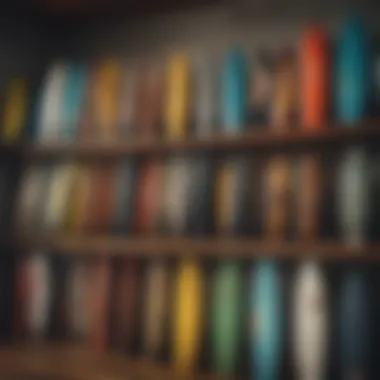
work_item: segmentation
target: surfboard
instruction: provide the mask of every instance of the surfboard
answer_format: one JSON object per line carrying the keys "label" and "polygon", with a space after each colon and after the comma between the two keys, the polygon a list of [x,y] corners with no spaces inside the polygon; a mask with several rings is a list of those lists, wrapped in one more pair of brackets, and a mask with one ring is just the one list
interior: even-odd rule
{"label": "surfboard", "polygon": [[149,263],[145,273],[144,284],[144,291],[145,295],[144,300],[143,327],[143,351],[149,356],[158,357],[162,351],[167,330],[168,314],[168,309],[170,305],[170,278],[169,269],[164,261],[158,259]]}
{"label": "surfboard", "polygon": [[274,87],[271,115],[271,123],[274,131],[287,131],[293,126],[298,112],[297,105],[298,105],[297,76],[296,58],[293,50],[289,48],[284,48],[279,53],[275,62]]}
{"label": "surfboard", "polygon": [[38,123],[37,141],[44,143],[58,140],[59,136],[59,130],[61,122],[61,111],[63,104],[63,97],[67,82],[67,70],[68,66],[66,62],[55,62],[50,67],[46,75],[42,90],[37,125]]}
{"label": "surfboard", "polygon": [[139,90],[138,111],[138,135],[148,138],[153,138],[160,135],[163,118],[163,105],[162,96],[164,88],[163,75],[163,68],[157,63],[151,63],[146,65],[141,71],[141,77],[139,85],[140,91]]}
{"label": "surfboard", "polygon": [[363,21],[355,17],[351,17],[345,23],[342,29],[341,36],[338,45],[336,73],[336,95],[337,119],[348,127],[362,120],[367,114],[368,108],[370,85],[370,55],[369,40],[366,27]]}
{"label": "surfboard", "polygon": [[116,60],[109,59],[99,64],[96,73],[94,97],[94,109],[96,117],[95,119],[96,127],[96,135],[102,140],[111,140],[117,138],[117,117],[118,101],[120,94],[120,86],[122,75],[122,65]]}
{"label": "surfboard", "polygon": [[90,265],[81,259],[77,259],[71,263],[67,279],[67,316],[68,334],[75,339],[83,340],[89,338],[90,303],[89,301],[91,296],[89,283],[90,279]]}
{"label": "surfboard", "polygon": [[246,59],[242,51],[234,48],[227,56],[222,71],[221,104],[221,112],[222,128],[225,133],[236,133],[242,131],[245,127],[247,119],[248,93],[248,69]]}
{"label": "surfboard", "polygon": [[270,261],[260,261],[252,271],[251,296],[252,336],[251,344],[252,353],[251,353],[254,377],[259,380],[274,380],[280,378],[280,366],[282,353],[283,329],[283,322],[284,316],[283,312],[281,282],[276,264]]}
{"label": "surfboard", "polygon": [[253,62],[251,66],[250,89],[249,94],[249,121],[255,129],[268,125],[270,120],[270,114],[273,96],[274,86],[274,65],[273,58],[269,52],[265,50],[259,50],[257,54],[253,57]]}
{"label": "surfboard", "polygon": [[199,57],[195,64],[195,79],[194,90],[195,94],[194,99],[194,134],[198,137],[207,137],[218,131],[220,127],[220,74],[220,70],[215,59],[210,57]]}
{"label": "surfboard", "polygon": [[74,168],[73,164],[61,164],[54,167],[50,182],[46,200],[46,205],[44,215],[43,227],[46,232],[56,232],[62,229],[66,215],[71,187],[73,183]]}
{"label": "surfboard", "polygon": [[140,232],[150,232],[154,230],[158,227],[158,223],[160,219],[161,207],[161,199],[163,187],[164,186],[163,181],[164,170],[162,161],[157,160],[145,162],[140,168],[139,179],[139,191],[137,197],[136,228]]}
{"label": "surfboard", "polygon": [[28,84],[25,78],[13,78],[8,85],[4,106],[2,123],[3,122],[1,134],[2,142],[9,143],[15,142],[21,139],[25,129],[29,110],[29,91]]}
{"label": "surfboard", "polygon": [[91,277],[90,326],[90,344],[93,349],[98,352],[103,352],[108,348],[110,336],[109,325],[110,290],[111,280],[111,264],[109,259],[105,258],[99,258],[92,269]]}
{"label": "surfboard", "polygon": [[41,340],[46,338],[48,332],[50,315],[49,315],[51,300],[51,273],[48,259],[44,253],[36,252],[27,258],[28,276],[28,288],[29,288],[27,300],[26,315],[27,327],[29,336],[34,340]]}
{"label": "surfboard", "polygon": [[243,281],[241,271],[238,263],[233,261],[225,261],[218,264],[213,277],[212,304],[212,360],[214,369],[218,373],[232,375],[236,371],[239,352],[239,341],[241,329],[241,324],[243,320],[242,309],[242,291]]}
{"label": "surfboard", "polygon": [[293,344],[295,368],[298,379],[304,379],[317,380],[326,378],[327,374],[327,365],[329,342],[329,306],[326,281],[317,263],[310,261],[301,264],[296,275],[294,285],[293,312]]}
{"label": "surfboard", "polygon": [[166,82],[166,92],[164,110],[164,121],[166,128],[166,136],[170,139],[184,139],[188,133],[189,121],[190,101],[191,97],[190,87],[191,75],[190,60],[186,54],[177,53],[170,57],[167,65]]}
{"label": "surfboard", "polygon": [[115,317],[112,324],[113,337],[117,347],[129,350],[134,349],[137,339],[137,335],[140,325],[140,302],[142,302],[141,296],[142,278],[141,268],[138,261],[134,259],[128,259],[119,264],[119,268],[116,271],[116,285],[114,291],[115,292],[113,300],[114,303]]}
{"label": "surfboard", "polygon": [[59,137],[63,140],[73,140],[76,138],[82,112],[83,112],[84,103],[87,87],[87,70],[84,64],[78,63],[71,63],[67,69],[67,82],[63,94],[63,104],[60,111],[60,120]]}
{"label": "surfboard", "polygon": [[187,228],[189,233],[198,234],[206,234],[212,232],[213,228],[213,222],[214,218],[213,211],[213,201],[215,172],[215,161],[212,156],[206,154],[192,159],[190,157],[189,169],[191,178],[189,182],[190,189],[189,187],[187,210]]}
{"label": "surfboard", "polygon": [[188,200],[191,176],[189,175],[190,167],[190,162],[188,157],[182,155],[178,155],[169,158],[166,164],[165,174],[164,203],[163,217],[165,221],[165,224],[170,233],[177,234],[183,234],[186,228],[187,218],[186,212],[188,209]]}
{"label": "surfboard", "polygon": [[341,375],[343,379],[365,379],[369,378],[368,367],[371,328],[370,325],[368,291],[364,275],[358,271],[350,271],[344,275],[341,288],[340,301],[340,337],[339,341],[340,347],[340,355]]}
{"label": "surfboard", "polygon": [[118,105],[118,136],[122,138],[128,136],[132,136],[136,133],[137,129],[136,123],[137,113],[138,77],[138,70],[134,67],[132,65],[128,65],[123,71],[121,80],[121,84],[120,95]]}
{"label": "surfboard", "polygon": [[299,166],[299,183],[297,195],[298,210],[297,225],[298,235],[301,240],[309,240],[316,239],[319,233],[320,211],[321,204],[322,166],[321,156],[313,154],[305,154],[300,157]]}
{"label": "surfboard", "polygon": [[199,264],[190,260],[185,260],[179,264],[175,298],[174,299],[173,343],[173,359],[176,370],[180,372],[190,372],[195,370],[200,351],[202,329],[203,317],[203,308],[204,284],[203,271]]}
{"label": "surfboard", "polygon": [[117,169],[116,180],[116,192],[115,207],[113,215],[113,230],[119,233],[131,233],[133,225],[135,212],[135,201],[138,197],[136,184],[137,174],[137,163],[132,159],[124,159],[122,161]]}
{"label": "surfboard", "polygon": [[303,33],[299,48],[300,60],[300,103],[301,123],[303,128],[308,129],[317,129],[324,128],[328,120],[330,99],[331,82],[331,62],[328,37],[323,29],[318,26],[312,26]]}
{"label": "surfboard", "polygon": [[364,147],[354,147],[347,150],[343,155],[341,159],[338,175],[337,201],[339,222],[341,234],[344,242],[348,244],[359,245],[366,241],[367,235],[367,227],[369,215],[369,183],[368,158]]}
{"label": "surfboard", "polygon": [[286,232],[287,222],[289,218],[289,196],[291,184],[291,167],[289,159],[285,156],[278,155],[269,159],[267,163],[264,184],[265,194],[264,198],[265,220],[265,227],[268,237],[280,240],[285,238]]}

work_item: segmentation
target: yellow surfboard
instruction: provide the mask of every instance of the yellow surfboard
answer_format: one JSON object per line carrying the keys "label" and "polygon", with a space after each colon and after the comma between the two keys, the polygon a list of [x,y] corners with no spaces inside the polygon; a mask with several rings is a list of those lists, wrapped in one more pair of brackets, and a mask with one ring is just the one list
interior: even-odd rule
{"label": "yellow surfboard", "polygon": [[173,356],[174,364],[177,370],[181,372],[189,372],[195,369],[200,350],[202,332],[203,314],[204,281],[202,269],[197,263],[191,260],[186,260],[180,263],[178,274],[174,304],[174,323]]}
{"label": "yellow surfboard", "polygon": [[173,56],[168,63],[166,90],[165,119],[167,137],[171,139],[181,139],[186,136],[189,122],[190,96],[190,63],[189,58],[185,55],[178,54]]}
{"label": "yellow surfboard", "polygon": [[10,82],[5,101],[3,116],[3,127],[1,137],[4,142],[9,143],[19,140],[23,131],[27,119],[28,101],[28,87],[25,79],[21,78],[15,78]]}
{"label": "yellow surfboard", "polygon": [[121,89],[122,73],[122,67],[116,60],[106,60],[99,68],[96,77],[94,96],[94,105],[97,116],[97,122],[99,137],[105,139],[115,138],[117,135],[117,123],[119,112],[118,102]]}

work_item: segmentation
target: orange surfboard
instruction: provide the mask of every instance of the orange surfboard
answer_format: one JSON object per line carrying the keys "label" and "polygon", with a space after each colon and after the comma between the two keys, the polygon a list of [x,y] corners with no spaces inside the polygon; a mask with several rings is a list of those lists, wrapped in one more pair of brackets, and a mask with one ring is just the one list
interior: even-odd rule
{"label": "orange surfboard", "polygon": [[301,41],[300,48],[300,81],[301,123],[304,128],[311,129],[317,129],[323,127],[327,123],[328,116],[330,81],[330,56],[328,40],[326,33],[319,27],[312,27],[306,31]]}
{"label": "orange surfboard", "polygon": [[162,126],[163,110],[163,75],[164,73],[161,67],[157,64],[152,64],[146,66],[140,73],[138,97],[138,109],[137,122],[138,134],[144,137],[155,137],[159,135]]}

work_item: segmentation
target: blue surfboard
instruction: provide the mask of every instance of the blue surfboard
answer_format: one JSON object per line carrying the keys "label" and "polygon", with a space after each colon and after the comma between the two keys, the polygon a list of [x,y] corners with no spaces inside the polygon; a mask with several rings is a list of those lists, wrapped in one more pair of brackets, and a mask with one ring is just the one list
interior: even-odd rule
{"label": "blue surfboard", "polygon": [[117,177],[117,187],[115,197],[116,197],[114,214],[113,219],[113,229],[118,233],[128,233],[132,232],[133,220],[135,212],[134,204],[135,204],[137,185],[136,187],[137,173],[136,161],[129,159],[125,159],[119,166]]}
{"label": "blue surfboard", "polygon": [[281,350],[282,342],[283,316],[281,286],[277,265],[270,261],[263,261],[258,263],[252,274],[251,307],[251,313],[253,326],[252,339],[251,341],[253,370],[252,379],[261,380],[274,380],[279,379],[282,348]]}
{"label": "blue surfboard", "polygon": [[368,375],[367,371],[368,367],[370,332],[369,308],[368,291],[365,281],[364,274],[357,271],[347,273],[344,278],[341,289],[340,310],[340,350],[341,358],[340,362],[342,379],[367,379]]}
{"label": "blue surfboard", "polygon": [[60,138],[72,140],[76,137],[79,122],[84,103],[86,89],[87,79],[86,67],[82,64],[74,63],[68,66],[67,79],[63,95],[63,106],[61,110],[61,124],[59,134]]}
{"label": "blue surfboard", "polygon": [[222,71],[221,106],[221,118],[223,131],[227,133],[235,133],[243,130],[246,123],[247,105],[248,101],[247,97],[248,93],[248,69],[246,59],[241,51],[236,49],[230,52],[227,57]]}
{"label": "blue surfboard", "polygon": [[363,119],[368,111],[369,96],[370,90],[370,54],[369,41],[366,28],[363,22],[359,18],[352,17],[345,24],[338,46],[336,74],[336,98],[337,116],[339,121],[348,125],[358,122]]}

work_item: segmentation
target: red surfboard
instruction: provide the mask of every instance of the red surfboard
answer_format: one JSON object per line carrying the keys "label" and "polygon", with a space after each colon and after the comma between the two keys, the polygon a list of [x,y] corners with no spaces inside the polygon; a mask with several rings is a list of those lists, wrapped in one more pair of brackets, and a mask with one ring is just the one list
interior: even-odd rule
{"label": "red surfboard", "polygon": [[161,207],[161,198],[163,190],[163,162],[156,160],[151,160],[143,163],[140,169],[140,174],[138,198],[137,204],[136,225],[136,230],[143,233],[154,230],[158,225],[160,217]]}
{"label": "red surfboard", "polygon": [[330,55],[328,39],[326,34],[322,28],[318,27],[312,27],[304,33],[300,46],[300,81],[301,123],[304,128],[311,129],[319,129],[325,126],[328,119],[328,115],[330,100]]}

